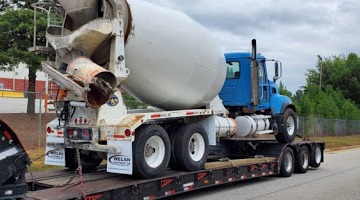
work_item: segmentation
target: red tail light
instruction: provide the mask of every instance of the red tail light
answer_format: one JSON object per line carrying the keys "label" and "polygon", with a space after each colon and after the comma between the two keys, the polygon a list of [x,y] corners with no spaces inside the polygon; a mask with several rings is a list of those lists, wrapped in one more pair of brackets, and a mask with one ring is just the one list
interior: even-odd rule
{"label": "red tail light", "polygon": [[68,134],[69,136],[73,136],[73,130],[68,130]]}
{"label": "red tail light", "polygon": [[125,130],[125,134],[127,137],[131,136],[131,131],[128,129]]}

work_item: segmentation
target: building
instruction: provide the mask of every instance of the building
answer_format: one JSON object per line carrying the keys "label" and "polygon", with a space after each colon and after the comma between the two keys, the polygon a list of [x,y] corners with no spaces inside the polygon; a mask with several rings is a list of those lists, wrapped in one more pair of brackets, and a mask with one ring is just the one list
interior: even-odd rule
{"label": "building", "polygon": [[[24,92],[28,90],[29,81],[28,80],[28,73],[29,71],[25,64],[21,64],[12,71],[0,71],[0,90],[13,91]],[[35,74],[37,75],[36,80],[35,87],[35,91],[38,93],[42,92],[45,93],[46,86],[48,77],[44,72],[40,71],[39,71]]]}

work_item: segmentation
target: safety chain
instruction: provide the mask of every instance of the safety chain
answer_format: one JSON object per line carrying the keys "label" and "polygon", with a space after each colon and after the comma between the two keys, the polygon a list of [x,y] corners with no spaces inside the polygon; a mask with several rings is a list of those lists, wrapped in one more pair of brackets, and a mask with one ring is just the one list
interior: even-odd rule
{"label": "safety chain", "polygon": [[78,146],[75,144],[76,151],[78,164],[78,167],[76,171],[78,171],[79,175],[79,179],[81,191],[84,199],[85,196],[86,197],[85,187],[83,179],[82,168],[80,156],[80,152]]}
{"label": "safety chain", "polygon": [[[63,184],[54,185],[54,187],[58,187],[71,186],[75,185],[80,184],[81,190],[81,192],[83,196],[83,198],[86,197],[85,187],[83,179],[82,167],[81,163],[80,152],[78,147],[77,144],[73,144],[73,147],[74,145],[76,150],[76,154],[78,165],[78,167],[74,172],[73,176],[69,178],[69,180]],[[28,166],[28,170],[30,174],[32,182],[32,191],[36,190],[35,189],[35,186],[37,182],[34,177],[33,174],[33,172],[31,164],[36,161],[39,160],[49,154],[59,150],[65,147],[58,147],[58,148],[51,150],[39,156],[34,159],[30,160],[30,161],[27,166]],[[79,175],[79,182],[72,184],[70,184],[74,179],[77,175],[78,173]]]}
{"label": "safety chain", "polygon": [[30,173],[31,178],[32,182],[32,191],[36,190],[35,189],[35,186],[37,181],[35,179],[33,175],[33,172],[31,164],[36,161],[37,161],[46,156],[50,153],[52,153],[59,150],[64,147],[58,147],[58,148],[51,150],[33,159],[32,160],[29,156],[29,160],[30,158],[28,165],[27,163],[29,173]]}

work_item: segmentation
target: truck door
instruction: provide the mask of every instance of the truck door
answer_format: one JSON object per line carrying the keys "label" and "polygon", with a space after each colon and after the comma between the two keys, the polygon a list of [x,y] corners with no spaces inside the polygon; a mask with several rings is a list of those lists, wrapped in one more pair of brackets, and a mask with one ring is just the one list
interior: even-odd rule
{"label": "truck door", "polygon": [[233,105],[237,98],[239,80],[241,75],[240,64],[240,62],[236,60],[228,60],[227,63],[227,67],[226,80],[220,94],[221,99],[225,102],[223,103],[228,106]]}
{"label": "truck door", "polygon": [[260,101],[260,105],[258,106],[258,110],[265,109],[269,108],[269,84],[267,76],[266,65],[266,64],[265,60],[261,60],[259,63],[259,83]]}

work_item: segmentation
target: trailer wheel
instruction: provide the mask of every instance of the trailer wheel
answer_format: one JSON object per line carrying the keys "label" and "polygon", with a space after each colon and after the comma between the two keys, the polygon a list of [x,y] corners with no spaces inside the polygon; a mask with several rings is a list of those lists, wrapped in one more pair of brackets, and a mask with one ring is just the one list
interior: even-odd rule
{"label": "trailer wheel", "polygon": [[283,123],[284,123],[282,130],[277,134],[275,136],[278,142],[281,143],[289,143],[295,140],[297,129],[296,117],[295,113],[291,108],[287,108],[284,113]]}
{"label": "trailer wheel", "polygon": [[[90,170],[94,169],[98,166],[100,165],[103,160],[104,159],[100,158],[97,152],[82,150],[80,148],[79,153],[80,151],[80,157],[81,165],[83,170]],[[74,170],[78,168],[78,162],[77,158],[76,149],[72,149],[66,148],[65,151],[65,167],[70,168],[68,169]]]}
{"label": "trailer wheel", "polygon": [[314,168],[318,168],[320,166],[322,158],[322,152],[321,148],[319,144],[316,144],[314,150],[313,149],[310,162],[310,166]]}
{"label": "trailer wheel", "polygon": [[301,146],[297,154],[296,153],[295,166],[295,171],[298,173],[306,173],[308,169],[309,165],[309,152],[308,148],[304,145],[302,146]]}
{"label": "trailer wheel", "polygon": [[202,169],[206,163],[209,149],[209,145],[208,136],[206,132],[203,127],[199,124],[195,123],[189,123],[191,124],[186,124],[181,127],[177,133],[172,145],[173,145],[175,159],[177,163],[177,168],[189,171],[196,171]]}
{"label": "trailer wheel", "polygon": [[294,166],[295,162],[294,154],[292,149],[288,147],[286,147],[283,152],[282,158],[281,159],[280,176],[285,177],[290,177],[292,174],[294,170]]}
{"label": "trailer wheel", "polygon": [[170,157],[170,141],[168,135],[165,130],[161,126],[157,125],[147,125],[142,127],[136,131],[136,136],[135,140],[133,144],[133,169],[134,175],[139,177],[146,178],[154,178],[160,176],[165,170],[168,165]]}

